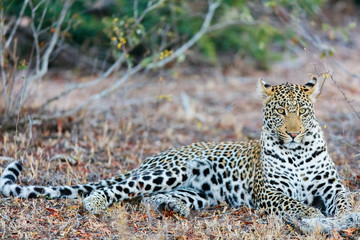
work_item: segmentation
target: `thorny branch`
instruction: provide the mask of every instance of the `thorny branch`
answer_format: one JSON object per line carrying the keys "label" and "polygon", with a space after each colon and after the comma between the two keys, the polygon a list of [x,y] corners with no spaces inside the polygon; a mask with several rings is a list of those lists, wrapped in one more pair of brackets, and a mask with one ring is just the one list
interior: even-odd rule
{"label": "thorny branch", "polygon": [[332,81],[336,86],[342,94],[344,98],[348,103],[352,109],[359,119],[360,119],[360,113],[357,111],[356,110],[351,102],[347,97],[345,93],[342,89],[338,83],[334,78],[332,74],[330,74],[330,78]]}
{"label": "thorny branch", "polygon": [[[321,93],[325,82],[327,78],[330,78],[332,81],[342,94],[344,98],[350,106],[353,111],[360,120],[360,114],[355,108],[351,102],[347,97],[345,93],[340,86],[336,80],[334,79],[332,71],[329,69],[331,69],[324,60],[320,60],[321,63],[327,71],[325,78],[324,76],[324,81],[322,82],[321,89],[317,97],[320,96]],[[350,74],[346,72],[346,73],[352,77],[356,77],[356,75],[350,75]],[[306,48],[305,50],[306,52],[311,54]],[[314,64],[314,66],[316,70],[316,66]],[[338,64],[341,66],[339,62]],[[342,70],[345,71],[345,69]]]}

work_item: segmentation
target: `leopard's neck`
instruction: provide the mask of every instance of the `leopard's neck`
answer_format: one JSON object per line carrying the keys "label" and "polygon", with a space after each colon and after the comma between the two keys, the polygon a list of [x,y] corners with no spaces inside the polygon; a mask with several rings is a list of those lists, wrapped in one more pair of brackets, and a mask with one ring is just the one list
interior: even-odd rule
{"label": "leopard's neck", "polygon": [[330,159],[329,155],[327,151],[327,147],[323,132],[321,129],[320,125],[316,122],[313,127],[305,134],[301,143],[294,144],[290,147],[286,146],[275,133],[263,127],[261,135],[261,158],[263,162],[266,162],[271,165],[275,165],[279,164],[286,165],[293,165],[297,166],[312,163],[318,162],[318,160]]}

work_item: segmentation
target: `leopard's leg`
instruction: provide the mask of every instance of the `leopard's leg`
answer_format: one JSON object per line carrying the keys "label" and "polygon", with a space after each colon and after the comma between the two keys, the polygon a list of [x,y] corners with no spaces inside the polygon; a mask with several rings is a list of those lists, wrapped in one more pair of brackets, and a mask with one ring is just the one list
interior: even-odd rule
{"label": "leopard's leg", "polygon": [[269,214],[273,213],[283,218],[287,221],[292,221],[291,219],[322,217],[325,217],[319,209],[314,207],[308,206],[294,198],[288,196],[284,194],[284,192],[273,187],[270,183],[265,180],[267,178],[264,176],[263,167],[261,161],[256,162],[256,167],[255,178],[253,187],[254,189],[253,198],[256,208],[264,211]]}
{"label": "leopard's leg", "polygon": [[269,214],[273,213],[286,219],[297,218],[305,218],[324,217],[324,216],[319,209],[306,205],[299,201],[293,198],[287,196],[282,192],[277,190],[270,187],[264,187],[261,193],[257,197],[256,202],[256,206],[264,210]]}
{"label": "leopard's leg", "polygon": [[15,183],[22,170],[22,164],[20,161],[16,161],[9,164],[4,170],[0,178],[0,189],[1,193],[5,196],[14,196],[22,198],[48,197],[51,198],[76,198],[80,195],[81,196],[86,196],[95,190],[110,186],[117,183],[125,180],[133,174],[131,172],[114,177],[110,179],[103,180],[96,182],[86,184],[82,184],[70,186],[56,186],[52,187],[38,186],[21,186]]}
{"label": "leopard's leg", "polygon": [[317,192],[313,194],[322,202],[323,202],[325,210],[325,215],[328,216],[340,216],[344,214],[346,214],[350,212],[352,208],[352,205],[350,199],[350,192],[348,192],[342,184],[339,183],[333,186],[328,186],[321,188],[317,188]]}
{"label": "leopard's leg", "polygon": [[[274,213],[283,218],[284,221],[295,229],[303,233],[308,233],[317,230],[324,233],[348,228],[358,228],[360,225],[360,213],[352,213],[343,215],[339,217],[328,218],[323,215],[320,209],[310,206],[308,206],[292,198],[287,196],[281,192],[274,189],[266,188],[267,190],[260,194],[260,201],[258,205],[268,213]],[[347,203],[343,206],[347,207]],[[341,201],[340,197],[339,201]]]}
{"label": "leopard's leg", "polygon": [[132,198],[137,196],[141,196],[158,192],[167,192],[172,190],[178,187],[185,182],[188,177],[186,171],[175,172],[170,170],[156,170],[152,171],[140,171],[127,179],[126,180],[101,189],[96,190],[84,199],[84,205],[86,209],[93,213],[98,213],[100,212],[113,203],[121,201]]}
{"label": "leopard's leg", "polygon": [[352,209],[350,198],[350,194],[346,188],[342,185],[339,179],[338,175],[334,169],[330,169],[329,171],[324,174],[320,174],[309,180],[307,190],[313,197],[312,202],[309,202],[309,205],[321,208],[326,216],[339,216],[347,213]]}
{"label": "leopard's leg", "polygon": [[[349,213],[329,218],[323,215],[320,209],[306,205],[292,198],[285,195],[281,192],[274,189],[264,187],[266,188],[258,195],[258,199],[257,206],[263,209],[268,213],[274,213],[281,217],[291,226],[303,233],[308,233],[317,230],[324,233],[333,231],[334,230],[340,230],[348,228],[360,228],[360,213]],[[334,201],[338,200],[338,210],[343,209],[347,211],[348,207],[347,198],[346,200],[347,192],[341,192],[345,195],[340,195],[338,191],[338,198],[334,197]]]}
{"label": "leopard's leg", "polygon": [[332,190],[331,194],[326,195],[325,198],[327,198],[328,205],[327,207],[328,215],[333,216],[340,216],[346,214],[347,214],[351,211],[352,207],[352,205],[350,199],[350,192],[347,191],[341,184],[337,184]]}
{"label": "leopard's leg", "polygon": [[355,212],[351,211],[352,208],[350,198],[350,193],[340,183],[336,183],[331,190],[328,186],[326,190],[320,189],[318,194],[322,194],[324,200],[326,205],[326,211],[328,215],[333,217],[304,219],[297,221],[297,227],[304,233],[308,233],[313,231],[316,229],[322,232],[327,233],[337,230],[338,231],[346,229],[360,229],[360,212]]}
{"label": "leopard's leg", "polygon": [[[334,204],[330,206],[336,211],[335,217],[325,217],[322,213],[320,209],[310,206],[308,206],[296,200],[285,195],[279,191],[265,187],[266,190],[263,190],[262,194],[258,195],[260,200],[259,206],[268,213],[274,213],[280,216],[290,225],[304,233],[308,233],[317,230],[324,232],[330,232],[334,230],[341,230],[349,228],[360,228],[360,213],[356,212],[352,213],[348,211],[350,207],[349,195],[342,186],[338,185],[338,189],[334,188],[334,196],[332,200]],[[325,195],[325,200],[328,195]],[[328,192],[330,195],[331,191]]]}
{"label": "leopard's leg", "polygon": [[209,196],[206,195],[203,191],[194,189],[178,189],[173,191],[154,194],[147,197],[143,197],[142,202],[145,206],[149,204],[151,208],[157,209],[161,211],[173,211],[177,213],[182,216],[186,217],[190,214],[190,210],[192,209],[196,210],[204,208],[210,206],[213,201],[211,201]]}

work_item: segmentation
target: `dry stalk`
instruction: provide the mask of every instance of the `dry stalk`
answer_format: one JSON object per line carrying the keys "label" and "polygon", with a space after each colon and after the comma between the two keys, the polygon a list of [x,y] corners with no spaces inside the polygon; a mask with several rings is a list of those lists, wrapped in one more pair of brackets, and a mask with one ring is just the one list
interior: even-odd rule
{"label": "dry stalk", "polygon": [[26,146],[22,156],[22,159],[24,159],[29,149],[30,143],[32,139],[32,120],[30,116],[28,116],[28,121],[29,123],[28,128],[29,130]]}

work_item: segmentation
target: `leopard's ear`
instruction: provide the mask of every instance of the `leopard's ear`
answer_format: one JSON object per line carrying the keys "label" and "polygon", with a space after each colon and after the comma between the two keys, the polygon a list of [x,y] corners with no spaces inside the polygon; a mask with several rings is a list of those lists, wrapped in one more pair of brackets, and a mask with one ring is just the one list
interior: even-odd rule
{"label": "leopard's ear", "polygon": [[316,77],[313,77],[309,82],[304,85],[305,89],[309,99],[314,103],[316,100],[316,99],[320,92],[320,87],[318,83],[318,81]]}
{"label": "leopard's ear", "polygon": [[274,94],[272,90],[272,86],[268,84],[264,81],[261,79],[259,79],[258,86],[258,90],[259,94],[261,94],[263,101],[264,104],[266,104],[270,99],[273,95]]}

